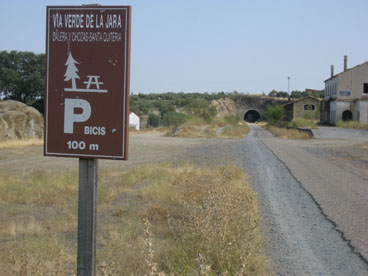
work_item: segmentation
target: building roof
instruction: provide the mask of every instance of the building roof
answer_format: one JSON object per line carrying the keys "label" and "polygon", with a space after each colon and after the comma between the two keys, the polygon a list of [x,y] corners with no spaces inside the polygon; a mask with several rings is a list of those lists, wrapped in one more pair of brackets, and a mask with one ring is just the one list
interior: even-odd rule
{"label": "building roof", "polygon": [[285,106],[296,103],[297,102],[304,100],[308,98],[314,99],[315,100],[319,102],[323,101],[322,100],[314,97],[312,96],[307,96],[302,98],[301,98],[290,102],[282,105],[283,106]]}
{"label": "building roof", "polygon": [[323,90],[319,90],[306,88],[305,91],[305,92],[310,93],[319,93]]}
{"label": "building roof", "polygon": [[329,78],[324,81],[325,82],[334,78],[345,73],[349,71],[354,70],[359,67],[363,65],[368,64],[368,61],[367,61],[363,63],[355,66],[351,68],[347,69],[347,70],[335,75],[334,76]]}

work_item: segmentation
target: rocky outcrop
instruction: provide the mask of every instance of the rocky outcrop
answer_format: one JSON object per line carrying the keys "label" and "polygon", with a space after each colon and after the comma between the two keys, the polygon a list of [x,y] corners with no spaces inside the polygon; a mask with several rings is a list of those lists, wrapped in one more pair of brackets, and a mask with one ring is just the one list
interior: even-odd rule
{"label": "rocky outcrop", "polygon": [[43,132],[44,120],[42,115],[34,108],[20,102],[15,101],[11,100],[5,101],[0,101],[0,141],[8,140],[21,139],[40,138],[43,136]]}
{"label": "rocky outcrop", "polygon": [[235,102],[232,99],[228,98],[221,99],[215,100],[214,100],[210,103],[214,106],[215,106],[217,113],[217,117],[222,118],[226,117],[227,116],[237,116],[237,110]]}

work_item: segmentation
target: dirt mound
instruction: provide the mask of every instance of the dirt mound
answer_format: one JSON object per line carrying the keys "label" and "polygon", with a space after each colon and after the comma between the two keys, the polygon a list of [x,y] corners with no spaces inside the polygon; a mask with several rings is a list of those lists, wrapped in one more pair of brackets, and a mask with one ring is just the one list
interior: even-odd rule
{"label": "dirt mound", "polygon": [[44,123],[43,116],[34,108],[20,102],[15,101],[11,100],[5,101],[0,101],[0,141],[9,140],[19,139],[40,138],[43,136],[43,129]]}
{"label": "dirt mound", "polygon": [[217,117],[222,118],[226,117],[227,116],[237,116],[237,111],[236,106],[234,101],[228,98],[224,98],[226,99],[222,99],[214,100],[210,103],[214,106],[215,106],[217,113]]}

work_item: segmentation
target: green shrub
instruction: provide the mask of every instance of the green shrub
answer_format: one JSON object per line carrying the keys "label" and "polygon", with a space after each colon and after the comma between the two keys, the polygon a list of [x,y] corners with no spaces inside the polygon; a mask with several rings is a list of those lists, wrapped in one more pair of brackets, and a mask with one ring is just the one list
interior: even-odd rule
{"label": "green shrub", "polygon": [[160,116],[159,115],[151,114],[150,114],[148,118],[148,125],[153,127],[157,127],[160,126],[161,120]]}
{"label": "green shrub", "polygon": [[214,106],[210,105],[210,102],[204,99],[196,98],[197,99],[192,99],[187,102],[189,103],[185,106],[185,110],[189,116],[194,117],[199,117],[203,119],[208,123],[212,121],[212,120],[216,115],[216,109]]}
{"label": "green shrub", "polygon": [[274,124],[279,123],[284,116],[285,116],[285,112],[283,107],[278,105],[274,106],[269,106],[271,105],[267,106],[267,110],[266,110],[265,114],[264,114],[267,120],[270,124]]}
{"label": "green shrub", "polygon": [[186,121],[187,117],[187,116],[181,113],[179,113],[175,111],[170,111],[172,112],[165,113],[163,117],[163,125],[166,126],[178,126]]}

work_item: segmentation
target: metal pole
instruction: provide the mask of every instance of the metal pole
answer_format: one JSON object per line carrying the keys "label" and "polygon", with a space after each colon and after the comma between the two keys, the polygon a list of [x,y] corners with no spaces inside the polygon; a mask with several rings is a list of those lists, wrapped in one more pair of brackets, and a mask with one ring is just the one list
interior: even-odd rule
{"label": "metal pole", "polygon": [[77,276],[95,276],[96,235],[96,224],[97,202],[98,163],[96,159],[89,159],[79,158],[79,184],[78,207],[78,238],[77,261]]}
{"label": "metal pole", "polygon": [[290,77],[288,77],[288,93],[290,96]]}

